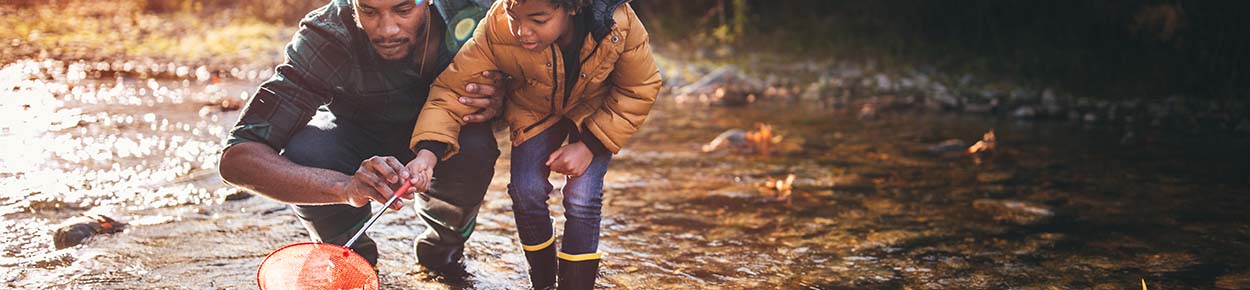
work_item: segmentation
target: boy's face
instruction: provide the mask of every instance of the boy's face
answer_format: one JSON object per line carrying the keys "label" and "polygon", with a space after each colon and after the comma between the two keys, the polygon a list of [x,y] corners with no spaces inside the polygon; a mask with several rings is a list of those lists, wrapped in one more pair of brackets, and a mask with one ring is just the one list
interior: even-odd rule
{"label": "boy's face", "polygon": [[557,6],[546,0],[508,0],[505,7],[511,32],[521,43],[524,48],[533,51],[539,51],[555,43],[567,34],[572,34],[571,18],[576,13]]}
{"label": "boy's face", "polygon": [[424,30],[425,18],[429,16],[426,9],[420,7],[426,1],[416,0],[355,0],[355,16],[358,25],[367,35],[371,44],[381,58],[388,60],[398,60],[404,58],[416,45],[416,36],[420,30]]}

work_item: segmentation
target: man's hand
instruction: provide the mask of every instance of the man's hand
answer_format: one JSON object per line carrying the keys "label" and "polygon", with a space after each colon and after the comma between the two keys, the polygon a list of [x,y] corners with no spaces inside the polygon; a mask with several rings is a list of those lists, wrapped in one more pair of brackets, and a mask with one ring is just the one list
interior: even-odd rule
{"label": "man's hand", "polygon": [[[408,169],[403,166],[396,158],[388,156],[375,156],[363,161],[356,172],[340,191],[346,203],[356,207],[366,206],[371,200],[384,204],[404,180],[412,177]],[[392,205],[390,209],[401,210],[404,204],[401,199]]]}
{"label": "man's hand", "polygon": [[479,123],[492,119],[502,110],[503,98],[507,92],[509,76],[500,71],[484,71],[481,75],[492,82],[490,84],[468,83],[465,88],[469,95],[462,96],[458,99],[463,104],[479,109],[475,113],[464,116],[464,121],[471,123]]}
{"label": "man's hand", "polygon": [[583,175],[586,170],[593,159],[593,153],[584,143],[578,142],[563,146],[552,153],[549,158],[546,164],[552,171],[575,177]]}
{"label": "man's hand", "polygon": [[409,195],[419,192],[424,192],[428,190],[430,185],[433,174],[433,169],[438,161],[435,154],[428,150],[422,149],[417,154],[415,158],[406,165],[406,169],[414,174],[411,180],[412,186],[406,194]]}

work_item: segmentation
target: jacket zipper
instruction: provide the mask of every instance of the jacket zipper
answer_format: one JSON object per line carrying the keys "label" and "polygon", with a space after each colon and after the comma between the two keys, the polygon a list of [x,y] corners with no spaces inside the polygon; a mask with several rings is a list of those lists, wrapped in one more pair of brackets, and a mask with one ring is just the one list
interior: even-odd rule
{"label": "jacket zipper", "polygon": [[[588,56],[581,60],[578,65],[581,67],[580,73],[585,74],[585,66],[586,61],[594,55],[597,51],[600,46],[601,42],[596,42],[594,47]],[[571,89],[566,91],[563,99],[563,103],[567,108],[571,94]],[[574,80],[578,80],[578,76],[574,76]],[[574,88],[576,85],[577,81],[575,81]]]}
{"label": "jacket zipper", "polygon": [[557,71],[556,53],[554,43],[550,46],[553,83],[550,101],[550,110],[549,114],[538,121],[522,130],[524,132],[529,131],[535,127],[545,122],[556,114],[556,106],[557,90],[559,87],[559,81]]}

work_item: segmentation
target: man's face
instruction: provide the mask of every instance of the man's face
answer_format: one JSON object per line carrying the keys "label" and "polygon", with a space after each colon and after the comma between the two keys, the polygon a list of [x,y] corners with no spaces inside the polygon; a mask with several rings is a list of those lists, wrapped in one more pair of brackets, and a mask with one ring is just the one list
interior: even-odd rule
{"label": "man's face", "polygon": [[571,34],[571,19],[575,13],[554,5],[548,0],[516,0],[507,2],[506,11],[511,32],[521,43],[524,48],[533,51],[541,50],[553,44],[565,34]]}
{"label": "man's face", "polygon": [[382,58],[388,60],[398,60],[404,58],[417,45],[415,40],[419,30],[424,30],[425,21],[429,10],[420,6],[428,5],[425,0],[355,0],[355,16],[358,25],[367,35],[371,44]]}

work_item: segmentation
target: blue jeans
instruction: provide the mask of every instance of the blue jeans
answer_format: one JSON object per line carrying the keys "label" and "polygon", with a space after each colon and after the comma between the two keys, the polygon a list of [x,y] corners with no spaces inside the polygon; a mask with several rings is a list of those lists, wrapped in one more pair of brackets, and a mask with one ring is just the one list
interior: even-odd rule
{"label": "blue jeans", "polygon": [[[511,154],[511,182],[508,187],[520,239],[524,245],[539,245],[553,239],[554,232],[547,201],[553,186],[548,180],[551,170],[545,164],[551,153],[560,148],[572,130],[572,126],[561,126],[557,125],[518,145],[514,145]],[[602,156],[595,156],[582,176],[568,178],[563,190],[563,203],[566,219],[560,252],[573,255],[596,253],[599,240],[603,187],[603,182],[611,157],[610,153]]]}

